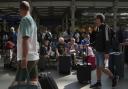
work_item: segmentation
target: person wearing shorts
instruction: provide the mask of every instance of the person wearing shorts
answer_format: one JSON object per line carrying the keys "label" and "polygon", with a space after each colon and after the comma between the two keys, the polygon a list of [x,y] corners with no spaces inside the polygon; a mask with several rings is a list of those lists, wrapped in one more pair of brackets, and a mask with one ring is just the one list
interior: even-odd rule
{"label": "person wearing shorts", "polygon": [[37,28],[36,24],[34,20],[30,14],[30,6],[29,2],[25,1],[21,1],[20,6],[20,14],[22,18],[19,26],[17,37],[17,53],[18,69],[16,75],[15,81],[14,81],[12,85],[18,84],[16,83],[20,81],[22,83],[23,83],[29,79],[29,83],[37,85],[38,83],[38,72],[37,63],[39,59],[39,53],[38,55],[39,45],[37,41]]}
{"label": "person wearing shorts", "polygon": [[101,78],[102,72],[103,72],[109,76],[112,80],[112,87],[115,87],[117,84],[117,77],[113,75],[113,73],[107,68],[105,68],[105,61],[108,61],[109,57],[110,41],[109,36],[110,38],[109,33],[109,29],[108,24],[107,26],[104,22],[105,20],[105,16],[102,14],[97,14],[96,17],[96,24],[97,28],[96,35],[94,43],[94,47],[96,50],[95,54],[96,56],[96,68],[97,82],[89,87],[92,87],[90,88],[96,87],[100,87],[102,86],[101,82]]}

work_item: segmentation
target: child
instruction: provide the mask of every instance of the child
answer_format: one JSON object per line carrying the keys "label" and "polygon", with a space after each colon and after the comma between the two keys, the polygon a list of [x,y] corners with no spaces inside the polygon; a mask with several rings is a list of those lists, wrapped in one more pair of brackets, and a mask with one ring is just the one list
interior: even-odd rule
{"label": "child", "polygon": [[95,59],[96,61],[95,55],[93,51],[92,47],[87,44],[85,47],[86,47],[87,57],[86,55],[85,60],[86,62],[91,64],[91,68],[94,69],[96,68]]}
{"label": "child", "polygon": [[89,34],[85,34],[85,38],[81,41],[83,52],[85,52],[86,53],[85,58],[85,60],[86,62],[91,64],[92,69],[95,69],[96,65],[95,64],[95,58],[96,60],[95,55],[91,46],[90,45],[90,38]]}

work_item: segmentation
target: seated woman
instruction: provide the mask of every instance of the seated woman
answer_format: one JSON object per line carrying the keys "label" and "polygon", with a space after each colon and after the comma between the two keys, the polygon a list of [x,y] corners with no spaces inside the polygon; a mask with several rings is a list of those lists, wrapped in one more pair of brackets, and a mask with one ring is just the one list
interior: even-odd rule
{"label": "seated woman", "polygon": [[85,63],[90,63],[93,70],[94,68],[95,70],[96,65],[95,62],[96,60],[95,55],[93,51],[93,48],[88,44],[84,44],[83,48],[82,45],[80,49],[81,51],[82,49],[81,54],[82,52],[82,57],[83,61],[87,62]]}
{"label": "seated woman", "polygon": [[93,70],[96,66],[95,63],[95,55],[91,46],[90,45],[90,38],[89,34],[85,34],[85,38],[81,41],[81,47],[80,48],[83,54],[83,58],[84,58],[86,62],[91,64]]}
{"label": "seated woman", "polygon": [[85,47],[86,47],[87,53],[87,57],[85,59],[86,62],[91,64],[92,69],[95,69],[96,67],[95,61],[96,61],[95,55],[93,51],[92,47],[87,44]]}
{"label": "seated woman", "polygon": [[81,40],[80,45],[80,51],[79,49],[80,53],[80,56],[84,57],[87,56],[87,52],[86,47],[87,44],[90,45],[90,38],[89,34],[85,33],[84,34],[84,38],[85,39]]}
{"label": "seated woman", "polygon": [[47,40],[45,40],[43,45],[41,45],[40,52],[40,56],[39,65],[38,66],[43,69],[45,69],[41,67],[46,67],[44,66],[49,65],[49,61],[51,52],[51,48],[49,44],[49,41]]}
{"label": "seated woman", "polygon": [[6,58],[5,59],[7,60],[4,60],[4,68],[8,68],[7,69],[11,67],[11,65],[10,65],[12,61],[13,57],[13,52],[15,45],[9,38],[5,45],[5,47],[6,51],[5,49],[6,54]]}
{"label": "seated woman", "polygon": [[76,54],[78,50],[78,46],[76,42],[75,44],[75,40],[76,39],[72,38],[71,38],[69,43],[68,41],[68,51],[71,56],[72,60],[72,65],[74,66],[76,63]]}

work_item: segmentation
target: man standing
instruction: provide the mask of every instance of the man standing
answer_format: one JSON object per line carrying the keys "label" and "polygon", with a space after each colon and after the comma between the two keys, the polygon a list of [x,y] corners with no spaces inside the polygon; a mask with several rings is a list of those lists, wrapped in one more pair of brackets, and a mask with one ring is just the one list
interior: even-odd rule
{"label": "man standing", "polygon": [[102,14],[98,14],[96,17],[97,32],[96,33],[95,41],[94,45],[96,46],[94,46],[96,50],[96,67],[97,65],[96,69],[97,81],[94,85],[89,86],[92,88],[93,87],[101,87],[101,76],[102,72],[103,72],[108,75],[109,75],[112,80],[112,87],[115,87],[117,83],[117,77],[114,76],[111,71],[107,68],[105,68],[105,61],[109,59],[109,48],[110,50],[109,46],[110,48],[109,33],[109,28],[108,26],[104,24],[105,18],[106,17]]}
{"label": "man standing", "polygon": [[30,6],[28,2],[26,1],[22,1],[20,4],[20,14],[22,17],[19,27],[18,31],[17,40],[17,59],[19,64],[18,69],[16,76],[15,82],[12,84],[16,84],[18,82],[16,81],[25,82],[26,79],[27,81],[28,75],[29,73],[29,78],[30,82],[28,83],[37,85],[38,83],[38,75],[37,62],[39,58],[38,52],[39,48],[39,45],[37,41],[37,27],[35,22],[31,16],[30,13]]}

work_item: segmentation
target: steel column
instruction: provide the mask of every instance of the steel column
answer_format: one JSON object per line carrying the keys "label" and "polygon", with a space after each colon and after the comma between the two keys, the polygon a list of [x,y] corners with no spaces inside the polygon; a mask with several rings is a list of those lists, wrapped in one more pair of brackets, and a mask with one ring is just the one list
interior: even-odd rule
{"label": "steel column", "polygon": [[76,2],[77,1],[73,0],[71,2],[71,32],[73,32],[75,28],[75,16],[76,6]]}
{"label": "steel column", "polygon": [[114,0],[113,5],[114,8],[113,9],[114,14],[113,19],[113,26],[115,33],[117,30],[117,16],[118,8],[118,4],[119,0]]}

